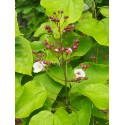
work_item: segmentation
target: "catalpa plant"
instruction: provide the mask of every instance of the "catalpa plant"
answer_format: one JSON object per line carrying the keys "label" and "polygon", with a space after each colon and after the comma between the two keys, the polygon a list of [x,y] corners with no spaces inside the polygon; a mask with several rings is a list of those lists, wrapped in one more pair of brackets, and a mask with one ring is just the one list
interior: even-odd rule
{"label": "catalpa plant", "polygon": [[[43,0],[41,3],[44,8],[45,6],[47,17],[48,15],[47,22],[41,24],[41,26],[35,31],[34,36],[40,39],[37,41],[30,42],[21,35],[16,18],[16,45],[15,49],[16,53],[16,66],[15,95],[15,109],[16,125],[82,125],[89,125],[108,124],[108,104],[109,100],[108,91],[108,54],[107,49],[106,42],[102,41],[88,32],[85,28],[91,26],[90,20],[94,19],[89,17],[88,22],[89,23],[83,22],[87,19],[81,20],[83,19],[79,17],[84,15],[81,10],[81,5],[83,1],[81,0],[81,4],[79,3],[73,3],[74,7],[78,5],[80,9],[73,11],[79,14],[75,16],[75,19],[70,10],[67,9],[71,3],[66,3],[63,1],[65,5],[65,9],[55,9],[52,13],[55,3],[58,3],[59,7],[62,8],[60,4],[56,1],[53,5],[52,9],[48,7],[48,2]],[[95,18],[92,22],[97,21]],[[51,0],[49,1],[51,4]]]}

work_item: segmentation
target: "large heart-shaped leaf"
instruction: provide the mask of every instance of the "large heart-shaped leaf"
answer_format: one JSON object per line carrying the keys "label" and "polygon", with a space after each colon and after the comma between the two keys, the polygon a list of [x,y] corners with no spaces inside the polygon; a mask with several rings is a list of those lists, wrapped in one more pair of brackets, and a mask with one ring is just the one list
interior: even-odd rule
{"label": "large heart-shaped leaf", "polygon": [[67,112],[63,109],[60,109],[56,111],[55,114],[52,113],[46,110],[42,111],[41,112],[37,114],[32,117],[29,123],[29,125],[71,125],[71,122],[70,117]]}
{"label": "large heart-shaped leaf", "polygon": [[34,81],[38,82],[43,85],[44,85],[45,89],[47,90],[48,96],[47,101],[45,105],[48,106],[46,105],[51,106],[52,105],[54,101],[57,97],[57,96],[60,91],[62,87],[62,85],[56,82],[52,79],[50,78],[52,77],[48,77],[50,76],[46,73],[42,73],[44,74],[38,74],[34,77]]}
{"label": "large heart-shaped leaf", "polygon": [[69,18],[66,23],[67,24],[73,23],[77,21],[80,17],[82,13],[83,9],[83,0],[41,0],[40,4],[44,7],[46,8],[46,14],[49,16],[53,14],[53,12],[60,10],[63,10],[64,11],[64,15],[70,16],[69,17]]}
{"label": "large heart-shaped leaf", "polygon": [[100,109],[107,109],[109,106],[109,89],[107,85],[103,84],[90,84],[85,86],[84,84],[82,85],[79,86],[81,87],[78,87],[80,93],[83,94],[83,95],[88,97],[94,104],[94,105]]}
{"label": "large heart-shaped leaf", "polygon": [[108,18],[104,19],[103,19],[100,21],[99,21],[95,19],[91,18],[92,19],[85,19],[81,21],[76,25],[76,29],[77,29],[82,32],[88,35],[93,37],[99,44],[108,46],[109,42],[109,29],[108,25],[109,23]]}
{"label": "large heart-shaped leaf", "polygon": [[32,52],[31,47],[29,41],[25,39],[25,38],[21,36],[17,36],[15,40],[16,44],[15,42],[15,59],[16,67],[15,65],[16,71],[16,72],[24,74],[31,75],[33,62]]}
{"label": "large heart-shaped leaf", "polygon": [[30,113],[39,108],[42,107],[47,97],[47,93],[45,89],[42,84],[38,84],[40,83],[33,81],[31,81],[29,82],[24,85],[17,88],[15,89],[17,89],[16,92],[16,103],[15,110],[16,110],[15,112],[16,118],[24,118],[29,116],[30,114]]}

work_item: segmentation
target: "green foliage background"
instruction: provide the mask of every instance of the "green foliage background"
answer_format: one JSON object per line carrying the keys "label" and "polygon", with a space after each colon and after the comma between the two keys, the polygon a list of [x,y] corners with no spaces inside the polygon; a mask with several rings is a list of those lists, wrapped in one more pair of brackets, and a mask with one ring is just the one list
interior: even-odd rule
{"label": "green foliage background", "polygon": [[[108,90],[109,82],[108,84],[109,74],[109,56],[108,58],[109,50],[109,27],[108,29],[109,21],[109,0],[44,0],[16,0],[15,29],[15,79],[15,95],[16,93],[15,102],[15,117],[22,120],[21,125],[87,125],[108,125],[108,113],[103,112],[109,110],[109,99]],[[43,72],[36,74],[33,73],[32,68],[33,63],[35,58],[32,54],[32,50],[39,52],[40,50],[44,51],[43,40],[48,38],[49,34],[45,31],[44,27],[46,24],[50,24],[48,17],[55,11],[64,9],[64,14],[69,16],[69,19],[65,26],[74,23],[76,27],[75,26],[75,30],[70,33],[67,38],[64,34],[63,39],[68,41],[68,45],[71,45],[71,41],[75,38],[80,38],[80,45],[77,52],[74,55],[68,67],[68,79],[72,78],[74,75],[74,69],[79,67],[80,63],[88,64],[91,66],[85,71],[89,79],[81,82],[77,84],[72,84],[71,97],[71,107],[72,113],[68,113],[64,108],[64,104],[63,97],[65,96],[64,89],[64,82],[57,78],[65,79],[61,70],[57,65],[58,62],[51,53],[47,52],[46,55],[46,60],[51,60],[54,64],[49,70],[49,72]],[[59,36],[56,27],[53,25],[55,36],[58,40]],[[49,40],[50,44],[52,41],[52,37]],[[92,59],[96,56],[96,60]]]}

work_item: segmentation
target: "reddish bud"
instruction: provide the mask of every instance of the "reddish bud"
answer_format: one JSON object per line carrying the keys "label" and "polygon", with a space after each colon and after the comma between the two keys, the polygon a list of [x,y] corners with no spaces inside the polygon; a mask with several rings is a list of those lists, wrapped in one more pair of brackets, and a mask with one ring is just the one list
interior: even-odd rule
{"label": "reddish bud", "polygon": [[48,44],[46,47],[47,50],[51,48],[50,44],[49,46]]}
{"label": "reddish bud", "polygon": [[54,44],[50,44],[51,47],[54,47]]}
{"label": "reddish bud", "polygon": [[79,44],[78,43],[75,44],[78,48]]}
{"label": "reddish bud", "polygon": [[73,42],[78,43],[80,41],[78,40],[73,40]]}
{"label": "reddish bud", "polygon": [[51,33],[53,31],[50,29],[48,29],[48,33]]}
{"label": "reddish bud", "polygon": [[47,40],[44,40],[43,44],[45,45],[49,45],[48,44]]}
{"label": "reddish bud", "polygon": [[45,29],[50,29],[50,27],[51,26],[47,25],[46,24]]}
{"label": "reddish bud", "polygon": [[81,79],[81,77],[79,77],[78,76],[77,81],[80,81]]}
{"label": "reddish bud", "polygon": [[64,20],[65,19],[69,18],[69,16],[64,16]]}
{"label": "reddish bud", "polygon": [[89,64],[88,65],[87,63],[86,68],[89,68]]}
{"label": "reddish bud", "polygon": [[36,62],[40,61],[40,58],[36,58],[35,60]]}
{"label": "reddish bud", "polygon": [[62,46],[61,51],[65,51],[65,48],[63,47]]}
{"label": "reddish bud", "polygon": [[31,53],[36,54],[36,51],[34,50],[31,51],[33,52]]}
{"label": "reddish bud", "polygon": [[66,50],[66,55],[67,55],[71,52],[69,50]]}
{"label": "reddish bud", "polygon": [[85,65],[81,63],[80,66],[83,67]]}
{"label": "reddish bud", "polygon": [[88,80],[88,77],[84,77],[84,80]]}
{"label": "reddish bud", "polygon": [[50,19],[53,19],[53,16],[49,16]]}
{"label": "reddish bud", "polygon": [[40,56],[40,57],[45,55],[43,54],[45,53],[39,53],[38,56]]}
{"label": "reddish bud", "polygon": [[49,62],[50,65],[52,65],[52,62]]}
{"label": "reddish bud", "polygon": [[47,61],[45,60],[42,61],[44,62],[42,63],[47,64]]}
{"label": "reddish bud", "polygon": [[73,50],[76,50],[77,48],[76,44],[75,46],[74,44],[72,47]]}

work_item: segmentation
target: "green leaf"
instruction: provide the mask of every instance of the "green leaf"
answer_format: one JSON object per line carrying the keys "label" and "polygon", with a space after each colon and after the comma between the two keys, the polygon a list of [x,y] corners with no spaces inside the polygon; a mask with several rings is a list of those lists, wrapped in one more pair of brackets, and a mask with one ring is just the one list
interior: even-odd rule
{"label": "green leaf", "polygon": [[108,25],[109,23],[108,18],[104,19],[103,19],[100,21],[97,20],[92,18],[93,19],[85,19],[81,21],[76,25],[76,29],[77,29],[82,32],[88,35],[93,37],[99,44],[108,46],[109,44],[109,32],[108,34],[109,29]]}
{"label": "green leaf", "polygon": [[89,98],[94,104],[94,105],[100,109],[107,109],[109,106],[109,89],[107,85],[103,84],[90,84],[86,86],[82,85],[78,88],[80,93]]}
{"label": "green leaf", "polygon": [[98,7],[100,8],[100,12],[103,16],[108,17],[109,17],[109,7],[108,6],[104,6],[102,7]]}
{"label": "green leaf", "polygon": [[25,38],[21,36],[17,36],[15,40],[16,44],[15,42],[15,61],[16,65],[15,69],[16,67],[16,72],[24,74],[31,75],[33,62],[32,52],[29,41],[25,39]]}
{"label": "green leaf", "polygon": [[49,16],[53,14],[53,12],[60,10],[63,10],[64,11],[64,15],[70,16],[69,17],[66,23],[68,26],[68,24],[76,22],[80,17],[82,13],[83,9],[83,0],[41,0],[40,4],[44,7],[46,8],[46,14]]}
{"label": "green leaf", "polygon": [[31,46],[32,50],[35,50],[36,52],[40,51],[45,48],[45,44],[44,46],[43,41],[33,41],[32,43],[31,41]]}
{"label": "green leaf", "polygon": [[62,85],[56,82],[52,79],[49,77],[47,73],[42,73],[44,74],[38,74],[34,77],[34,81],[38,82],[44,86],[47,91],[48,95],[48,97],[47,104],[45,104],[51,106],[56,98],[57,98],[57,96],[60,91],[62,87]]}
{"label": "green leaf", "polygon": [[46,29],[45,31],[45,26],[48,25],[50,26],[53,31],[55,38],[59,38],[59,34],[58,29],[55,23],[51,22],[45,22],[47,23],[42,23],[40,27],[38,28],[34,34],[35,37],[37,37],[43,34],[47,34],[48,33]]}
{"label": "green leaf", "polygon": [[70,117],[67,112],[63,109],[58,109],[60,110],[57,110],[55,114],[53,114],[50,112],[46,110],[45,111],[41,111],[41,112],[37,114],[32,117],[29,123],[29,125],[37,125],[35,124],[40,125],[71,125],[71,122]]}
{"label": "green leaf", "polygon": [[47,33],[46,29],[45,31],[45,26],[51,24],[48,22],[44,23],[42,23],[40,27],[35,31],[34,36],[37,37],[45,33]]}
{"label": "green leaf", "polygon": [[[16,92],[17,92],[16,95],[16,109],[15,107],[16,113],[16,118],[24,118],[29,116],[30,114],[30,113],[39,108],[42,107],[47,97],[47,93],[45,89],[41,83],[41,85],[38,83],[34,81],[31,81],[22,86],[18,87],[18,89]],[[21,91],[19,92],[18,90],[19,90]]]}
{"label": "green leaf", "polygon": [[[65,80],[64,82],[65,78],[63,69],[58,66],[54,66],[50,68],[49,67],[49,71],[48,74],[51,78],[57,82],[58,82],[63,85],[65,85]],[[68,80],[71,80],[71,74],[72,68],[69,64],[68,66],[68,70],[67,71],[68,77],[67,75]]]}
{"label": "green leaf", "polygon": [[19,28],[17,20],[17,15],[15,11],[15,36],[19,36],[22,35],[19,29]]}
{"label": "green leaf", "polygon": [[77,123],[72,125],[78,125],[82,124],[85,125],[89,125],[90,120],[91,116],[91,103],[88,99],[83,97],[84,96],[74,96],[76,97],[72,97],[71,100],[71,104],[74,108],[78,110],[75,115],[74,113],[72,114],[71,115],[72,120],[75,119],[77,120],[71,122],[75,123],[73,122],[75,122]]}
{"label": "green leaf", "polygon": [[79,46],[77,51],[75,52],[73,56],[82,56],[86,54],[90,49],[92,46],[92,42],[90,38],[88,37],[83,37],[85,38],[80,38]]}
{"label": "green leaf", "polygon": [[16,87],[21,86],[21,82],[23,75],[24,74],[15,73],[15,83]]}

